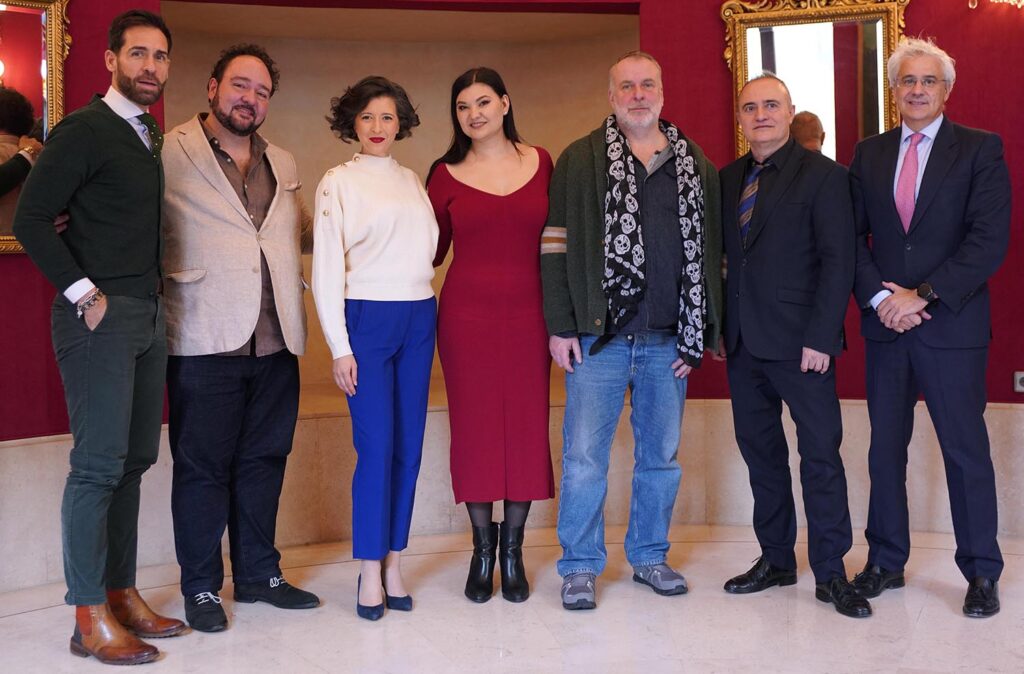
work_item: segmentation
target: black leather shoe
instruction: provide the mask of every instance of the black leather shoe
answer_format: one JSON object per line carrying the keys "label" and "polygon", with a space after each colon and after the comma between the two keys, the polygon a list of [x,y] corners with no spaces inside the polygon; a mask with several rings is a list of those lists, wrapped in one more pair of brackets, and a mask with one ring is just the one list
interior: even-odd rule
{"label": "black leather shoe", "polygon": [[190,627],[198,631],[207,632],[217,632],[225,630],[228,624],[227,616],[221,604],[221,599],[216,591],[199,593],[184,598],[185,617]]}
{"label": "black leather shoe", "polygon": [[771,565],[763,556],[755,562],[754,566],[745,573],[732,578],[725,583],[724,590],[729,593],[736,594],[745,594],[759,592],[773,586],[788,586],[797,583],[797,574],[795,570],[782,569]]}
{"label": "black leather shoe", "polygon": [[383,617],[385,610],[385,602],[370,606],[359,604],[359,591],[361,587],[361,574],[357,581],[357,605],[356,603],[357,615],[361,618],[373,621],[377,621]]}
{"label": "black leather shoe", "polygon": [[985,577],[976,577],[970,582],[963,606],[963,613],[969,617],[982,618],[989,617],[999,612],[1000,606],[998,595],[998,582]]}
{"label": "black leather shoe", "polygon": [[860,595],[856,591],[846,578],[836,576],[826,583],[817,584],[815,595],[819,601],[834,604],[836,611],[845,616],[857,618],[864,618],[872,615],[872,611],[868,600]]}
{"label": "black leather shoe", "polygon": [[493,575],[496,558],[496,549],[498,545],[499,529],[498,525],[492,522],[488,527],[473,527],[473,538],[474,548],[464,593],[467,598],[476,603],[482,603],[488,601],[493,593]]}
{"label": "black leather shoe", "polygon": [[284,578],[280,576],[271,578],[267,581],[249,584],[235,583],[234,588],[234,598],[235,602],[250,603],[261,601],[283,609],[306,609],[318,607],[320,603],[319,598],[313,594],[290,585]]}
{"label": "black leather shoe", "polygon": [[856,574],[851,584],[860,596],[867,598],[874,598],[880,595],[884,590],[900,588],[905,585],[904,571],[889,571],[868,562],[860,573]]}
{"label": "black leather shoe", "polygon": [[529,596],[530,590],[522,558],[522,547],[524,535],[524,527],[511,527],[503,522],[500,528],[499,563],[502,596],[505,600],[517,603],[525,601]]}

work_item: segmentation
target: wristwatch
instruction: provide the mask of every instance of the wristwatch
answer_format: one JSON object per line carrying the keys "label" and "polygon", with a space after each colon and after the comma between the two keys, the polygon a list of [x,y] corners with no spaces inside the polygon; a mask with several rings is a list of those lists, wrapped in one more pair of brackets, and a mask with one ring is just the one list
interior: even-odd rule
{"label": "wristwatch", "polygon": [[930,303],[938,298],[938,296],[934,291],[932,287],[929,283],[925,282],[918,286],[917,290],[917,294],[920,298],[925,300]]}

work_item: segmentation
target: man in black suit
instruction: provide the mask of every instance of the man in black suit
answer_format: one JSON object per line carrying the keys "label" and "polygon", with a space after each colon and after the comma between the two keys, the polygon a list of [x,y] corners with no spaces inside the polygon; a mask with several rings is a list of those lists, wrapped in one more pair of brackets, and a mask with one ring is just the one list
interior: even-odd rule
{"label": "man in black suit", "polygon": [[887,588],[902,587],[910,546],[906,485],[907,453],[918,395],[923,392],[940,444],[945,467],[957,548],[955,560],[969,584],[963,612],[972,618],[994,615],[999,609],[997,582],[1003,566],[997,539],[997,511],[994,473],[985,423],[987,346],[991,336],[987,281],[1000,265],[1008,247],[1011,191],[1001,140],[995,134],[956,125],[942,114],[956,77],[952,58],[928,40],[908,39],[900,44],[888,61],[888,79],[903,119],[902,126],[859,143],[850,173],[857,228],[855,297],[863,310],[862,333],[866,340],[867,397],[871,428],[869,463],[871,494],[866,534],[869,544],[868,563],[853,582],[863,596],[874,597]]}
{"label": "man in black suit", "polygon": [[728,262],[724,339],[737,443],[749,470],[754,502],[753,524],[763,553],[752,569],[726,582],[725,591],[742,595],[796,582],[796,518],[787,444],[781,420],[782,402],[787,403],[797,427],[800,470],[808,527],[809,556],[819,600],[833,603],[839,613],[852,617],[871,616],[870,605],[847,581],[843,558],[852,543],[845,474],[840,452],[842,427],[833,360],[843,348],[843,320],[854,274],[854,227],[847,172],[837,163],[796,143],[789,133],[794,111],[786,84],[767,72],[747,83],[739,95],[737,117],[752,151],[721,170],[724,246]]}

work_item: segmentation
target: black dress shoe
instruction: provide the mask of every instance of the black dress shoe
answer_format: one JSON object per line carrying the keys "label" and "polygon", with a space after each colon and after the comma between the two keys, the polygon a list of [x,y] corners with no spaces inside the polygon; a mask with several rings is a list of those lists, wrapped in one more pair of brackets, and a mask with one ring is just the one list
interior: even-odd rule
{"label": "black dress shoe", "polygon": [[773,586],[788,586],[797,583],[797,574],[795,570],[782,569],[771,565],[763,556],[755,562],[753,567],[743,574],[733,577],[725,583],[724,590],[729,593],[736,594],[745,594],[759,592]]}
{"label": "black dress shoe", "polygon": [[963,613],[970,617],[982,618],[992,616],[999,612],[1000,606],[998,595],[998,582],[985,577],[976,577],[970,582],[963,606]]}
{"label": "black dress shoe", "polygon": [[860,573],[856,574],[851,584],[860,596],[867,598],[874,598],[880,595],[884,590],[889,589],[902,588],[905,584],[904,571],[889,571],[868,562]]}
{"label": "black dress shoe", "polygon": [[221,605],[221,599],[216,591],[212,592],[204,592],[189,596],[184,599],[185,616],[189,626],[198,631],[207,632],[217,632],[225,630],[228,624],[227,616]]}
{"label": "black dress shoe", "polygon": [[248,584],[234,583],[234,598],[236,602],[251,603],[261,601],[282,609],[306,609],[318,607],[320,603],[319,598],[314,594],[292,586],[281,576],[259,583]]}
{"label": "black dress shoe", "polygon": [[871,617],[872,613],[870,605],[866,598],[858,594],[846,578],[836,576],[826,583],[820,583],[816,585],[815,597],[820,601],[834,604],[836,611],[845,616],[857,618]]}

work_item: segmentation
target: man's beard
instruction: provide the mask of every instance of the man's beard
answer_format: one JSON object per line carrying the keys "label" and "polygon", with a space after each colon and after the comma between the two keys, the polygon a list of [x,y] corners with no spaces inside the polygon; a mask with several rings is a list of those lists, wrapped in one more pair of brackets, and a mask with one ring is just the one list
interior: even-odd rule
{"label": "man's beard", "polygon": [[220,124],[230,132],[235,135],[243,137],[252,135],[261,126],[262,122],[257,122],[256,109],[252,107],[242,104],[235,105],[232,110],[240,108],[245,109],[250,111],[252,118],[247,124],[241,124],[235,121],[231,115],[231,110],[225,113],[220,106],[219,90],[210,103],[211,111]]}
{"label": "man's beard", "polygon": [[160,99],[164,88],[164,83],[160,83],[155,77],[146,77],[157,83],[157,89],[154,91],[141,89],[136,82],[144,76],[137,77],[134,81],[124,74],[118,69],[116,72],[117,89],[128,99],[140,106],[147,107],[153,104]]}

